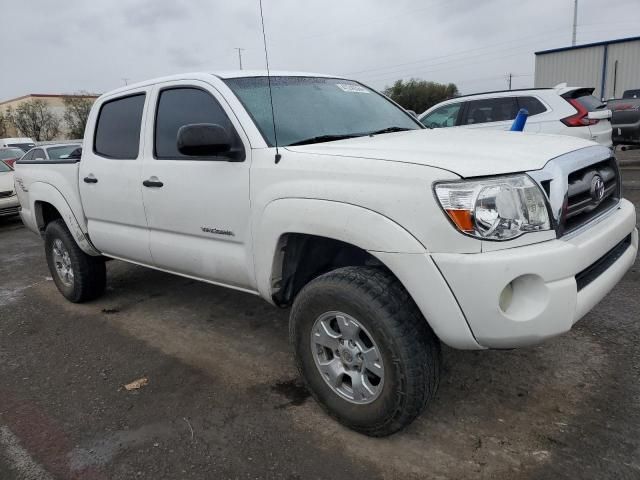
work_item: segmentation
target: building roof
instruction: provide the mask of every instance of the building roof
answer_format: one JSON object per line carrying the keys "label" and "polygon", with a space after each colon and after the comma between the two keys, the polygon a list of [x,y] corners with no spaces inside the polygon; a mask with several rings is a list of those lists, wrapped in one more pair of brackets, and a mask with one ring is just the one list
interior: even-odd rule
{"label": "building roof", "polygon": [[640,35],[635,37],[630,37],[618,39],[610,40],[579,45],[559,48],[541,51],[535,52],[535,55],[540,55],[559,52],[599,46],[636,41],[640,41]]}
{"label": "building roof", "polygon": [[0,106],[1,105],[21,100],[28,98],[97,98],[100,96],[96,94],[85,94],[87,95],[79,94],[49,94],[31,93],[22,96],[6,100],[0,102]]}

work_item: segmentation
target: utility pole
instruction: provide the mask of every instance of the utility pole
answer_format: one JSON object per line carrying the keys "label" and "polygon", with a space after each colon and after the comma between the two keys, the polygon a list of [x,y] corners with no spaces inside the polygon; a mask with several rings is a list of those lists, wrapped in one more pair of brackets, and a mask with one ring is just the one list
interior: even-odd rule
{"label": "utility pole", "polygon": [[242,51],[246,49],[237,47],[233,49],[235,49],[238,51],[239,69],[241,70],[243,69],[242,62]]}
{"label": "utility pole", "polygon": [[574,0],[573,24],[572,35],[572,46],[576,46],[577,23],[578,13],[578,0]]}
{"label": "utility pole", "polygon": [[512,88],[512,79],[513,75],[512,73],[508,73],[507,79],[508,85],[508,90],[511,90]]}

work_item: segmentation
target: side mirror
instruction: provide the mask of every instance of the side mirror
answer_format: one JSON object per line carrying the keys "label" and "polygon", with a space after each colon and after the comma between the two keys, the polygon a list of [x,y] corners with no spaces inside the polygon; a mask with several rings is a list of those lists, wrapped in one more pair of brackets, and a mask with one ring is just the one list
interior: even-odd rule
{"label": "side mirror", "polygon": [[407,112],[415,118],[417,119],[418,117],[417,113],[413,110],[406,110]]}
{"label": "side mirror", "polygon": [[190,124],[180,127],[177,134],[177,150],[184,155],[195,156],[215,156],[224,153],[230,152],[232,141],[230,134],[222,126],[215,124],[202,123],[198,124]]}

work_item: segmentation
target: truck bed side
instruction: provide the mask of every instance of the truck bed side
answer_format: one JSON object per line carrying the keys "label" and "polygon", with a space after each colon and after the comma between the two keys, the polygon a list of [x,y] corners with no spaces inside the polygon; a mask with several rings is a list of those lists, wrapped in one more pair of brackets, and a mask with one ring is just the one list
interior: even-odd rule
{"label": "truck bed side", "polygon": [[80,198],[78,180],[79,162],[74,160],[69,161],[17,162],[15,166],[15,179],[16,189],[21,207],[21,216],[24,223],[27,227],[36,233],[43,234],[46,221],[54,217],[62,218],[82,250],[91,255],[100,254],[89,241],[86,223]]}

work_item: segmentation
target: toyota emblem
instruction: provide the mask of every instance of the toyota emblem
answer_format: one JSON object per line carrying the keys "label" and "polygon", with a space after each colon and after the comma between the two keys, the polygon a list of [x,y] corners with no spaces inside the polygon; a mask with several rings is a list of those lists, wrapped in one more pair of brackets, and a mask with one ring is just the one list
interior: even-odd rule
{"label": "toyota emblem", "polygon": [[592,179],[590,193],[593,200],[598,203],[601,202],[604,197],[605,191],[605,187],[603,179],[600,175],[596,174]]}

